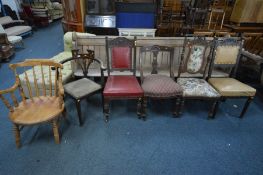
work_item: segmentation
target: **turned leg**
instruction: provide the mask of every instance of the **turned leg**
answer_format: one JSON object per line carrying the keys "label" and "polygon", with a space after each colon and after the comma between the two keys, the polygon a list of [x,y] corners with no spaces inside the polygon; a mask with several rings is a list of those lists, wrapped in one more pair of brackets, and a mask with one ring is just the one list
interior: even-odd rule
{"label": "turned leg", "polygon": [[208,119],[214,119],[218,108],[219,102],[218,98],[217,100],[214,101],[212,105],[208,115]]}
{"label": "turned leg", "polygon": [[142,104],[142,117],[144,121],[146,120],[147,110],[147,104],[148,98],[147,97],[143,97]]}
{"label": "turned leg", "polygon": [[242,118],[246,112],[248,108],[249,104],[250,104],[254,97],[248,97],[247,101],[246,102],[240,115],[240,118]]}
{"label": "turned leg", "polygon": [[15,124],[13,125],[13,129],[15,136],[16,147],[19,148],[21,147],[20,138],[20,134],[19,125]]}
{"label": "turned leg", "polygon": [[53,132],[56,145],[57,144],[61,143],[60,142],[60,138],[58,128],[58,123],[57,119],[55,120],[53,120],[52,123]]}
{"label": "turned leg", "polygon": [[175,102],[173,116],[175,117],[179,117],[179,115],[180,111],[179,113],[180,107],[181,97],[177,97],[179,98],[174,99]]}
{"label": "turned leg", "polygon": [[142,115],[142,98],[140,97],[137,102],[137,114],[139,119],[141,119]]}
{"label": "turned leg", "polygon": [[81,127],[83,123],[81,113],[81,107],[80,100],[76,100],[76,106],[79,120],[79,124]]}
{"label": "turned leg", "polygon": [[65,107],[62,113],[63,118],[66,119],[66,116],[67,112]]}
{"label": "turned leg", "polygon": [[104,105],[103,103],[104,108],[103,113],[104,111],[104,119],[106,123],[108,122],[109,118],[109,101],[111,100],[107,99],[104,99]]}

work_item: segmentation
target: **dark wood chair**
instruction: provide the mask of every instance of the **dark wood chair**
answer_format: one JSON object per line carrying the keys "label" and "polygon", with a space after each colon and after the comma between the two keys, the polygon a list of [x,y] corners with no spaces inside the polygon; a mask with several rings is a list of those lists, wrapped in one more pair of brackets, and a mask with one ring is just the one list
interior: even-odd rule
{"label": "dark wood chair", "polygon": [[208,51],[210,43],[204,39],[200,37],[195,38],[192,40],[185,38],[184,45],[181,57],[180,67],[179,69],[177,82],[183,89],[183,99],[181,105],[181,110],[184,105],[184,101],[187,99],[196,99],[203,100],[203,99],[212,101],[213,103],[208,115],[208,118],[214,118],[216,113],[216,109],[220,96],[220,94],[206,81],[208,69],[210,61],[210,54],[212,50]]}
{"label": "dark wood chair", "polygon": [[[215,41],[215,45],[213,55],[213,59],[209,72],[209,77],[208,82],[220,93],[222,101],[223,101],[227,98],[247,98],[247,100],[240,115],[240,118],[243,117],[250,103],[253,99],[256,93],[256,89],[253,88],[239,81],[234,78],[235,77],[243,44],[243,40],[241,41],[231,38],[225,38],[227,39],[219,40]],[[216,76],[215,78],[211,76],[213,71],[213,69],[217,66],[218,66],[226,68],[230,68],[229,77],[217,78]]]}
{"label": "dark wood chair", "polygon": [[[20,140],[20,132],[24,126],[30,126],[39,124],[44,123],[51,123],[53,127],[54,138],[56,143],[60,143],[60,139],[58,125],[59,118],[64,110],[64,103],[63,99],[64,91],[62,85],[62,77],[61,70],[64,66],[53,61],[47,60],[36,59],[34,60],[27,60],[23,62],[9,65],[14,72],[16,77],[16,81],[14,85],[10,88],[5,90],[0,90],[0,98],[9,110],[9,118],[13,124],[16,143],[17,148],[21,147]],[[22,88],[21,81],[22,78],[18,75],[19,69],[27,69],[28,67],[32,67],[32,71],[34,82],[33,84],[30,83],[28,73],[27,71],[24,72],[24,76],[26,80],[27,89]],[[25,96],[25,90],[29,91],[29,97],[28,100]],[[48,77],[45,77],[43,73],[45,71],[49,71]],[[19,91],[20,97],[16,97],[17,90]],[[35,73],[40,69],[41,75]],[[39,88],[38,82],[41,82],[42,90],[40,86]],[[55,91],[52,91],[52,86],[54,87]],[[22,98],[21,102],[18,101]]]}
{"label": "dark wood chair", "polygon": [[[80,79],[78,79],[72,82],[68,83],[64,85],[65,93],[75,100],[76,104],[79,121],[80,127],[83,123],[81,115],[81,103],[80,105],[81,100],[99,92],[103,89],[104,85],[104,73],[103,71],[107,69],[105,68],[104,68],[103,64],[99,59],[95,59],[94,56],[94,51],[90,50],[87,50],[87,52],[82,54],[78,53],[77,49],[73,50],[72,51],[72,58],[67,59],[62,61],[61,63],[63,64],[69,61],[71,61],[74,66],[81,68],[83,77],[76,77]],[[100,65],[101,75],[101,84],[99,84],[94,81],[88,77],[88,75],[89,67],[95,63]]]}
{"label": "dark wood chair", "polygon": [[[143,105],[142,115],[145,120],[146,116],[146,112],[147,100],[148,98],[159,99],[173,99],[176,101],[173,115],[178,116],[179,114],[179,104],[183,93],[183,89],[174,81],[174,68],[173,66],[174,48],[170,47],[153,45],[155,46],[148,46],[140,48],[140,56],[139,60],[140,70],[141,85],[144,92]],[[170,76],[164,75],[158,72],[158,63],[162,62],[165,59],[169,60],[169,68],[170,72]],[[144,64],[147,60],[145,59],[152,59],[152,70],[150,75],[144,75]]]}
{"label": "dark wood chair", "polygon": [[[109,114],[109,106],[110,100],[121,99],[138,99],[138,105],[137,114],[140,115],[140,110],[141,102],[143,95],[143,91],[140,85],[135,76],[136,72],[136,54],[135,39],[131,40],[123,37],[119,37],[114,39],[110,39],[106,36],[106,46],[107,62],[108,78],[103,92],[104,100],[104,111],[105,121],[108,122]],[[110,75],[117,71],[118,71],[120,75]],[[130,75],[125,75],[126,72]]]}
{"label": "dark wood chair", "polygon": [[9,41],[7,37],[7,34],[3,33],[0,33],[0,61],[5,60],[7,60],[8,61],[11,56],[14,55],[15,52],[14,47]]}

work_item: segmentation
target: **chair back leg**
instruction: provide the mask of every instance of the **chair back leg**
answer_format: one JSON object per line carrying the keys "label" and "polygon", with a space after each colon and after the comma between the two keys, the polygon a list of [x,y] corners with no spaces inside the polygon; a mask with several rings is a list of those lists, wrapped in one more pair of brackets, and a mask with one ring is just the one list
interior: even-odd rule
{"label": "chair back leg", "polygon": [[240,115],[240,118],[244,118],[243,117],[247,110],[249,106],[249,105],[253,99],[255,97],[248,97],[247,101],[246,102]]}

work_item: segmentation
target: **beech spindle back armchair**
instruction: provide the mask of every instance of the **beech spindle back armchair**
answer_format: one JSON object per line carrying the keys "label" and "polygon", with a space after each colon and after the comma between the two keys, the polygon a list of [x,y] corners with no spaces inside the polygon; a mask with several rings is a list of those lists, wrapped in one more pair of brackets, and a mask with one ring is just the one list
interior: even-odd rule
{"label": "beech spindle back armchair", "polygon": [[[62,78],[61,69],[64,67],[60,64],[49,60],[34,59],[32,60],[27,60],[23,62],[10,65],[10,68],[14,71],[16,79],[15,84],[11,88],[4,90],[0,90],[0,98],[9,110],[9,118],[13,124],[14,128],[14,132],[16,141],[16,145],[19,149],[20,145],[20,132],[24,126],[27,126],[39,124],[47,122],[51,122],[53,127],[53,131],[56,143],[59,143],[60,141],[58,126],[58,119],[64,110],[64,104],[63,97],[64,91],[62,85]],[[25,96],[24,90],[21,85],[21,81],[20,77],[18,73],[21,68],[24,70],[24,76],[26,80],[27,86],[27,90],[29,93],[29,97],[28,100]],[[32,86],[29,81],[29,78],[25,70],[31,66],[32,70],[34,79],[34,85]],[[48,69],[48,78],[44,76],[43,72]],[[40,69],[41,74],[36,74],[36,69]],[[42,89],[41,91],[38,84],[39,80],[41,83]],[[52,84],[53,84],[56,91],[52,92]],[[16,97],[17,91],[19,91],[20,97]],[[55,76],[51,76],[54,72]],[[22,100],[20,103],[20,98]]]}

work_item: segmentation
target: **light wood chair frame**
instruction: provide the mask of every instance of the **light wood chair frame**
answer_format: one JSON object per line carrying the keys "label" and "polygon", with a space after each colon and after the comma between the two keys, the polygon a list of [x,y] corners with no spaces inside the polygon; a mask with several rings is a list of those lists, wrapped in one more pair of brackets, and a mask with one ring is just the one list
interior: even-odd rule
{"label": "light wood chair frame", "polygon": [[[11,63],[9,67],[14,71],[16,80],[14,85],[12,87],[5,90],[0,90],[0,98],[9,110],[9,117],[13,113],[20,103],[26,104],[28,100],[29,101],[34,102],[34,99],[38,98],[42,96],[43,97],[48,98],[52,96],[52,84],[51,73],[53,69],[56,69],[55,82],[55,90],[54,95],[59,98],[59,105],[60,111],[58,115],[47,121],[40,121],[32,125],[50,122],[52,125],[55,141],[57,144],[60,143],[59,128],[58,130],[59,124],[59,118],[64,111],[64,100],[63,102],[64,90],[62,84],[62,76],[61,69],[63,69],[63,65],[50,60],[38,59],[31,59],[20,63],[12,64]],[[24,72],[26,83],[27,88],[29,93],[29,100],[26,96],[23,89],[19,75],[16,69],[19,68],[24,68],[27,67],[32,67],[33,76],[34,80],[34,89],[36,93],[36,97],[33,97],[32,88],[30,84],[28,75],[27,71]],[[15,135],[15,139],[17,148],[21,148],[20,137],[20,131],[24,128],[25,124],[17,123],[11,120],[13,124],[13,130]],[[43,94],[41,96],[35,70],[35,66],[40,66],[42,75],[42,90]],[[49,89],[46,88],[45,79],[43,73],[43,66],[49,66],[48,72],[49,82]],[[15,95],[16,90],[18,90],[20,95],[22,99],[22,102],[19,102]],[[3,96],[10,94],[12,101],[13,105]]]}

